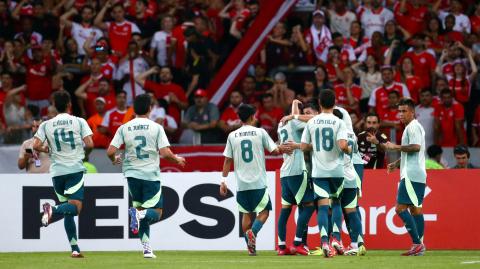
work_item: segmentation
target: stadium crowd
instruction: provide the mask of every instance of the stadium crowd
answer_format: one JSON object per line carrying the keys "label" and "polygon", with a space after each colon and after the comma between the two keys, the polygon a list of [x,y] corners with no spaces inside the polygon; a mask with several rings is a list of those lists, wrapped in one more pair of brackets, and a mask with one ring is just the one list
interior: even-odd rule
{"label": "stadium crowd", "polygon": [[[358,135],[372,127],[389,140],[399,142],[403,128],[395,106],[402,97],[411,97],[417,104],[417,118],[425,129],[427,146],[453,147],[459,145],[480,146],[480,76],[477,71],[480,60],[480,5],[474,1],[442,0],[403,0],[399,1],[359,0],[314,1],[313,11],[295,10],[275,26],[265,42],[263,49],[235,90],[230,93],[228,103],[219,107],[209,102],[207,90],[209,83],[253,22],[261,7],[261,0],[176,0],[76,1],[70,0],[22,1],[0,0],[0,144],[18,144],[31,136],[32,119],[51,118],[56,112],[49,99],[53,91],[68,91],[74,99],[73,114],[87,119],[94,133],[95,147],[106,148],[118,127],[133,118],[132,100],[134,96],[148,91],[156,102],[150,118],[164,126],[170,141],[185,143],[225,143],[226,135],[241,125],[235,110],[242,102],[256,105],[258,122],[275,140],[278,123],[296,98],[305,103],[316,98],[322,89],[334,89],[338,104],[350,112]],[[313,72],[294,72],[298,67],[309,67]]]}

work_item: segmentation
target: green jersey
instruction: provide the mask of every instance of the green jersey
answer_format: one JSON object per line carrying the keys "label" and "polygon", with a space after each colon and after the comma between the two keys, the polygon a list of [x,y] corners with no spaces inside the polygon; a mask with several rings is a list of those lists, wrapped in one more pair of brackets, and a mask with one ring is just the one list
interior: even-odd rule
{"label": "green jersey", "polygon": [[309,120],[304,130],[301,141],[302,143],[311,144],[313,148],[312,159],[313,168],[312,171],[312,177],[315,178],[344,177],[344,166],[343,153],[337,145],[337,141],[342,140],[347,140],[347,129],[344,121],[341,120],[331,113],[322,113]]}
{"label": "green jersey", "polygon": [[[283,154],[283,162],[282,166],[280,170],[280,177],[293,176],[298,175],[302,175],[305,170],[305,164],[303,152],[299,149],[296,149],[291,155]],[[278,131],[278,136],[281,144],[289,142],[293,142],[300,143],[303,130],[306,125],[307,124],[298,120],[292,120],[283,125],[279,124]]]}
{"label": "green jersey", "polygon": [[360,184],[360,178],[356,172],[354,166],[354,162],[353,162],[355,151],[358,151],[357,146],[357,139],[355,135],[352,131],[347,131],[347,139],[348,145],[352,147],[352,153],[350,154],[345,154],[344,157],[344,188],[356,188],[361,185]]}
{"label": "green jersey", "polygon": [[[335,109],[337,109],[342,113],[343,117],[342,121],[343,120],[345,122],[347,130],[351,131],[355,137],[356,142],[357,141],[356,136],[354,132],[353,125],[350,115],[348,112],[348,111],[341,107],[335,106]],[[355,164],[361,164],[363,165],[364,163],[359,151],[357,149],[355,152],[354,150],[352,157],[354,165]],[[356,148],[358,149],[358,145]]]}
{"label": "green jersey", "polygon": [[125,176],[148,181],[160,181],[160,159],[159,150],[170,146],[168,139],[162,126],[146,118],[136,118],[119,127],[110,145],[119,148],[125,143],[125,154],[123,162],[122,170]]}
{"label": "green jersey", "polygon": [[35,136],[43,142],[47,140],[50,150],[50,159],[51,161],[50,172],[54,177],[81,172],[86,170],[82,163],[85,156],[83,139],[88,136],[92,135],[92,132],[86,121],[82,118],[76,117],[66,113],[62,113],[49,120],[42,123],[35,135]]}
{"label": "green jersey", "polygon": [[401,143],[402,146],[409,145],[413,144],[420,145],[420,152],[401,152],[401,158],[400,167],[401,179],[406,178],[413,182],[426,183],[425,155],[425,132],[423,128],[418,121],[414,119],[407,125],[403,133]]}
{"label": "green jersey", "polygon": [[234,159],[234,171],[237,182],[237,190],[241,191],[259,189],[264,189],[267,185],[267,179],[266,174],[264,148],[271,152],[277,148],[277,146],[264,129],[246,125],[243,126],[229,134],[223,156]]}

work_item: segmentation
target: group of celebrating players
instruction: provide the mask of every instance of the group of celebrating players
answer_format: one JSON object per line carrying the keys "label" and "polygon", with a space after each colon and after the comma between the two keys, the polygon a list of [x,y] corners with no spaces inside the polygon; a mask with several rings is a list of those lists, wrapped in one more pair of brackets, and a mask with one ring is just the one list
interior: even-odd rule
{"label": "group of celebrating players", "polygon": [[[366,255],[366,250],[363,238],[361,218],[358,209],[358,199],[361,195],[363,171],[363,162],[358,150],[357,141],[349,114],[343,108],[335,106],[335,92],[324,89],[317,100],[304,105],[296,100],[292,104],[291,114],[283,119],[278,129],[280,141],[277,145],[263,128],[257,128],[256,109],[250,105],[240,105],[237,114],[244,125],[229,134],[224,153],[225,158],[219,194],[228,195],[227,178],[233,162],[237,187],[236,198],[239,210],[242,214],[242,227],[249,255],[256,255],[256,237],[269,216],[272,207],[267,188],[264,149],[273,154],[283,154],[284,161],[280,171],[282,191],[282,207],[278,222],[278,255],[323,255],[328,258],[337,255]],[[107,151],[107,155],[114,165],[122,163],[122,170],[126,178],[133,205],[129,208],[130,228],[141,239],[144,258],[155,258],[150,242],[150,225],[160,220],[163,209],[163,199],[160,178],[160,156],[184,167],[185,159],[172,153],[168,139],[162,126],[148,119],[152,106],[150,95],[143,94],[136,97],[134,101],[135,118],[121,126],[117,131]],[[59,113],[56,117],[42,123],[35,135],[33,148],[38,151],[49,153],[52,162],[50,170],[54,189],[60,203],[56,205],[43,204],[42,225],[48,226],[54,216],[63,216],[66,234],[72,250],[71,257],[78,258],[83,257],[77,242],[76,225],[74,219],[81,211],[84,191],[83,164],[85,153],[93,148],[92,132],[85,120],[69,114],[72,104],[68,93],[60,91],[53,94],[53,103]],[[412,239],[412,248],[401,255],[414,256],[423,255],[426,249],[423,243],[424,223],[422,209],[426,178],[425,163],[425,134],[423,128],[414,118],[414,102],[410,99],[403,99],[398,106],[401,120],[406,126],[400,146],[388,141],[382,144],[370,133],[367,140],[386,150],[401,152],[401,158],[387,166],[389,173],[400,166],[401,178],[398,191],[396,211],[404,223]],[[316,210],[322,246],[310,252],[307,246],[308,222]],[[298,205],[299,213],[293,246],[288,249],[285,242],[287,222],[293,205]],[[341,237],[342,215],[346,222],[351,242],[348,247],[344,249]],[[124,157],[117,152],[124,147]]]}

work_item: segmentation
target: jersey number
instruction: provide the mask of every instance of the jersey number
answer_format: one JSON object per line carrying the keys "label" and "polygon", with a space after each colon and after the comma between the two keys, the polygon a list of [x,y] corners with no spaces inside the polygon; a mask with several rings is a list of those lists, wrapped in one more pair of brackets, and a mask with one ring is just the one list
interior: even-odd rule
{"label": "jersey number", "polygon": [[133,139],[139,141],[140,143],[135,147],[136,151],[136,156],[139,160],[143,160],[144,159],[149,158],[149,154],[148,153],[142,154],[142,150],[146,145],[146,140],[145,136],[137,136]]}
{"label": "jersey number", "polygon": [[280,131],[280,132],[282,143],[285,143],[286,142],[288,138],[288,134],[287,130],[283,129]]}
{"label": "jersey number", "polygon": [[334,133],[332,128],[328,127],[326,128],[322,128],[321,133],[322,142],[320,145],[320,128],[317,128],[315,132],[315,139],[316,145],[315,150],[320,152],[321,148],[325,151],[330,151],[333,149],[334,145]]}
{"label": "jersey number", "polygon": [[243,161],[247,163],[251,162],[253,160],[253,156],[252,143],[250,140],[242,140],[240,144],[241,144],[241,148],[242,156]]}
{"label": "jersey number", "polygon": [[[64,128],[59,128],[54,130],[54,138],[56,147],[59,152],[61,151],[61,147],[60,140],[63,142],[68,143],[70,143],[71,149],[74,150],[75,148],[75,143],[73,133],[73,131],[68,131],[66,135],[66,133]],[[68,133],[68,137],[67,135]]]}

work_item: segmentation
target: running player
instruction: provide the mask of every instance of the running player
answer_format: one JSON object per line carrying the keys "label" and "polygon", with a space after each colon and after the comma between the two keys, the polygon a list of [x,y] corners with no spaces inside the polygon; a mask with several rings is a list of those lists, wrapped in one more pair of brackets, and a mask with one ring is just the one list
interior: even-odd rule
{"label": "running player", "polygon": [[[283,154],[284,161],[281,168],[280,173],[282,192],[282,207],[278,221],[278,255],[298,254],[303,255],[308,255],[308,249],[306,249],[302,241],[303,235],[309,220],[314,210],[314,198],[313,191],[308,183],[303,153],[298,147],[292,155]],[[302,133],[306,123],[294,119],[284,124],[280,123],[278,129],[278,135],[281,144],[293,142],[299,145]],[[297,205],[299,210],[299,214],[294,242],[294,246],[290,251],[285,244],[287,222],[292,209],[292,205]],[[301,114],[300,106],[303,104],[299,101],[295,99],[292,103],[292,115],[297,116]]]}
{"label": "running player", "polygon": [[137,117],[119,127],[107,151],[108,156],[114,165],[122,162],[121,155],[115,155],[123,144],[125,145],[125,155],[122,168],[124,175],[127,179],[128,183],[129,192],[132,198],[133,207],[129,208],[130,224],[130,228],[134,234],[138,233],[143,247],[143,252],[144,258],[156,258],[152,250],[150,243],[150,225],[160,220],[163,210],[163,203],[162,188],[160,180],[160,155],[166,159],[174,162],[182,166],[185,166],[185,159],[172,153],[168,139],[162,126],[148,119],[152,106],[151,97],[147,94],[141,94],[134,99],[134,111]]}
{"label": "running player", "polygon": [[410,250],[402,254],[405,256],[423,256],[426,249],[423,243],[424,229],[424,219],[422,211],[422,206],[426,183],[425,154],[425,132],[423,128],[415,118],[415,103],[410,99],[402,99],[399,103],[398,107],[400,119],[406,126],[402,136],[401,145],[397,145],[391,142],[387,142],[385,146],[387,150],[401,152],[401,159],[387,165],[388,172],[391,172],[400,167],[400,183],[398,189],[396,211],[404,223],[406,228],[409,233],[412,240],[413,244]]}
{"label": "running player", "polygon": [[[270,199],[267,189],[267,181],[265,163],[264,149],[267,149],[270,153],[277,154],[286,153],[291,154],[292,150],[288,144],[277,146],[264,129],[254,127],[257,121],[255,117],[256,110],[252,105],[243,105],[239,106],[237,114],[242,122],[243,126],[229,134],[226,146],[223,154],[225,158],[220,189],[220,194],[226,196],[228,192],[226,180],[229,173],[232,162],[234,163],[234,171],[237,184],[237,195],[236,195],[239,211],[243,213],[242,228],[248,248],[249,255],[253,256],[256,255],[256,237],[269,216],[269,212],[272,208]],[[252,222],[252,213],[257,213],[256,219]]]}
{"label": "running player", "polygon": [[343,188],[344,167],[343,166],[343,153],[351,154],[352,149],[348,146],[347,137],[347,128],[345,123],[333,115],[333,111],[335,104],[335,95],[333,91],[329,90],[323,90],[320,95],[321,114],[320,114],[309,120],[302,135],[301,144],[302,151],[312,151],[313,165],[312,175],[314,185],[315,197],[319,199],[317,203],[318,209],[317,219],[321,236],[322,248],[325,257],[332,257],[334,253],[333,249],[329,246],[328,225],[329,197],[333,200],[337,200]]}
{"label": "running player", "polygon": [[[62,215],[64,218],[64,225],[68,240],[70,244],[72,253],[71,258],[83,258],[77,243],[78,240],[74,216],[78,216],[82,208],[82,202],[84,194],[84,182],[83,175],[86,169],[83,165],[83,160],[85,156],[85,150],[93,149],[92,132],[85,120],[68,114],[71,110],[72,105],[70,95],[65,91],[58,91],[53,94],[53,102],[55,107],[59,114],[51,119],[42,123],[35,134],[33,147],[36,151],[50,153],[51,164],[50,171],[52,178],[54,190],[60,203],[59,205],[53,206],[48,203],[43,204],[42,225],[46,227],[51,221],[53,215]],[[49,145],[44,145],[45,139]]]}

